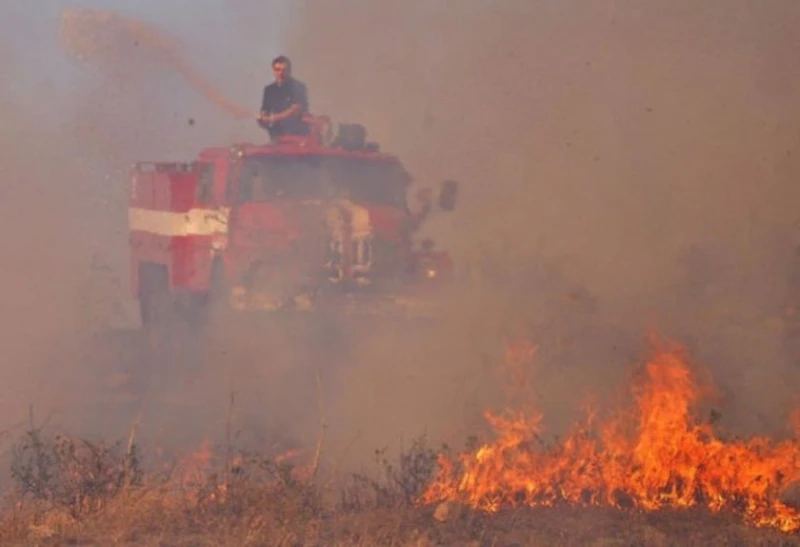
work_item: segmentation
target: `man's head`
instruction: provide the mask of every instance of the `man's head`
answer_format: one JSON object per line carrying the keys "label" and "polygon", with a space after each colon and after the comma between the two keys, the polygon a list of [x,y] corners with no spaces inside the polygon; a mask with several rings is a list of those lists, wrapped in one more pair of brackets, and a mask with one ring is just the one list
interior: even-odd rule
{"label": "man's head", "polygon": [[291,61],[285,56],[282,55],[275,58],[272,62],[272,68],[276,83],[282,84],[287,79],[291,77]]}

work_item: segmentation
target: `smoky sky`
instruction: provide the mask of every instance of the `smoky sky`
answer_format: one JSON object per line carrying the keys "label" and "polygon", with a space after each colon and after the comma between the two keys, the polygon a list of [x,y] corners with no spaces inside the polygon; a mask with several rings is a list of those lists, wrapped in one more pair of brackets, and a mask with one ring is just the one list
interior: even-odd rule
{"label": "smoky sky", "polygon": [[223,1],[128,2],[8,1],[0,3],[0,108],[3,117],[0,158],[6,181],[0,191],[0,215],[16,236],[2,239],[0,250],[4,267],[0,287],[6,306],[0,322],[6,338],[4,363],[0,368],[4,424],[25,417],[29,404],[41,405],[39,415],[66,409],[76,401],[90,399],[102,390],[88,379],[113,372],[112,358],[90,373],[78,349],[96,329],[137,323],[129,285],[126,213],[128,170],[133,161],[153,159],[189,159],[203,146],[221,141],[258,139],[256,125],[233,120],[213,107],[179,77],[143,55],[135,43],[118,44],[112,70],[76,60],[59,46],[59,27],[62,10],[73,7],[115,10],[152,24],[179,43],[188,60],[227,97],[254,110],[259,106],[262,87],[269,76],[269,60],[280,52],[282,2],[260,3],[262,20],[257,27],[244,28],[242,17]]}
{"label": "smoky sky", "polygon": [[[386,346],[379,336],[356,348],[351,380],[337,388],[339,421],[368,431],[367,452],[404,427],[412,433],[438,420],[442,430],[459,429],[466,406],[481,409],[490,366],[504,336],[521,333],[542,344],[542,359],[552,377],[541,380],[551,409],[573,408],[585,392],[618,378],[618,368],[640,358],[636,345],[619,353],[619,339],[637,339],[653,326],[692,344],[706,364],[714,364],[744,423],[756,426],[762,414],[779,415],[797,379],[795,358],[782,346],[798,227],[800,84],[796,62],[800,5],[792,1],[508,1],[343,0],[338,2],[227,0],[67,2],[10,0],[0,7],[2,162],[6,172],[0,211],[19,235],[1,242],[9,360],[2,372],[21,383],[6,400],[15,415],[28,399],[53,399],[75,375],[74,368],[52,365],[76,334],[95,325],[131,319],[126,222],[126,169],[137,159],[190,159],[203,146],[264,139],[254,122],[231,120],[178,77],[142,54],[135,44],[123,44],[115,64],[102,68],[70,58],[58,45],[58,13],[70,6],[110,9],[141,18],[179,42],[189,61],[235,103],[257,110],[271,59],[282,52],[293,58],[295,75],[308,84],[312,110],[340,121],[363,122],[385,150],[399,154],[421,186],[452,177],[463,184],[458,212],[433,219],[424,231],[453,252],[462,278],[451,310],[439,327],[407,345]],[[370,393],[369,423],[363,422],[361,392]]]}
{"label": "smoky sky", "polygon": [[293,56],[296,74],[309,84],[312,107],[342,120],[364,122],[374,138],[401,156],[422,185],[453,177],[463,183],[459,213],[432,221],[425,231],[454,252],[465,283],[451,346],[496,344],[501,334],[519,329],[544,347],[584,347],[583,355],[555,355],[544,369],[564,371],[561,383],[548,394],[554,404],[574,400],[580,385],[592,390],[612,381],[617,365],[642,359],[639,353],[609,353],[620,330],[640,337],[651,328],[690,344],[699,360],[713,369],[739,407],[742,424],[784,406],[797,379],[796,359],[785,345],[786,325],[792,321],[791,282],[798,236],[798,134],[800,75],[794,63],[800,42],[794,30],[800,15],[800,5],[789,1],[631,2],[550,1],[446,2],[349,0],[333,4],[297,2],[287,34],[286,51]]}

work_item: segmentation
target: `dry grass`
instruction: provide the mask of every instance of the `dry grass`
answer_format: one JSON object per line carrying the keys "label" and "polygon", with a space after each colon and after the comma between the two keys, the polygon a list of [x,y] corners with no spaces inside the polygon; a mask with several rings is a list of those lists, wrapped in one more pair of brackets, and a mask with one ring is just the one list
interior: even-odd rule
{"label": "dry grass", "polygon": [[565,508],[523,509],[488,515],[454,506],[442,507],[434,518],[434,507],[415,507],[413,499],[420,493],[434,468],[434,454],[421,439],[401,455],[395,468],[383,454],[376,452],[381,472],[375,476],[355,476],[325,482],[312,466],[302,468],[260,454],[240,454],[214,462],[212,452],[204,450],[165,471],[144,472],[135,445],[131,442],[105,447],[82,440],[46,436],[40,429],[32,428],[16,443],[11,471],[16,490],[10,492],[0,519],[0,545],[59,545],[216,546],[432,546],[591,545],[607,547],[629,545],[680,546],[749,545],[799,545],[800,538],[769,530],[758,530],[741,525],[736,518],[692,512],[643,514],[605,509],[580,510]]}
{"label": "dry grass", "polygon": [[32,505],[6,514],[0,526],[0,543],[4,545],[136,545],[145,546],[184,545],[200,546],[321,545],[389,546],[466,545],[538,545],[557,546],[578,545],[613,546],[643,545],[664,546],[798,545],[798,539],[775,532],[749,529],[723,517],[693,514],[632,515],[609,510],[535,509],[488,516],[467,511],[450,522],[438,523],[431,517],[431,510],[365,508],[358,512],[304,509],[295,499],[267,490],[249,492],[235,504],[237,508],[193,506],[190,502],[166,504],[162,493],[156,490],[138,491],[117,498],[101,512],[81,520],[75,520],[64,511]]}

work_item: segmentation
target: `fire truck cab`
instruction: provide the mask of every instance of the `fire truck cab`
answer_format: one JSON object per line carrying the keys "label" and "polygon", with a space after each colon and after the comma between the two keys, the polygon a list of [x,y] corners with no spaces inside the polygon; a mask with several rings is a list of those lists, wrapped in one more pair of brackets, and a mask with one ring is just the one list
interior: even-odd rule
{"label": "fire truck cab", "polygon": [[411,212],[406,199],[412,180],[397,157],[381,152],[379,146],[366,140],[366,132],[361,125],[340,125],[334,137],[328,117],[305,117],[312,130],[304,137],[285,137],[268,144],[246,144],[206,148],[192,162],[140,162],[134,165],[130,179],[129,224],[132,290],[139,303],[142,325],[148,326],[175,319],[204,319],[212,304],[236,309],[293,310],[345,303],[367,296],[372,304],[412,293],[444,282],[452,276],[452,263],[447,253],[435,249],[429,240],[415,248],[413,234],[437,204],[440,211],[453,211],[459,186],[453,180],[444,182],[437,200],[423,198],[419,212]]}

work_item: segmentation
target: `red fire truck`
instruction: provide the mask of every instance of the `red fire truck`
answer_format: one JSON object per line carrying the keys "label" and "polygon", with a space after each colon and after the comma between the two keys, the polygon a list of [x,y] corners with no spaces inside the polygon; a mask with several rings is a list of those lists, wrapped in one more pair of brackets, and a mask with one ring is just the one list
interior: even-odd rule
{"label": "red fire truck", "polygon": [[430,188],[419,193],[420,209],[413,213],[406,200],[412,180],[397,157],[381,152],[379,145],[367,141],[365,128],[358,124],[339,124],[335,136],[329,117],[307,116],[309,135],[284,137],[268,144],[241,144],[203,149],[191,163],[143,162],[135,164],[130,181],[129,221],[133,293],[140,303],[141,322],[146,328],[174,321],[205,325],[212,309],[291,311],[326,309],[341,313],[413,312],[453,276],[452,263],[447,253],[436,249],[430,240],[414,243],[415,232],[432,210],[453,211],[459,186],[454,181],[445,181],[436,200]]}

